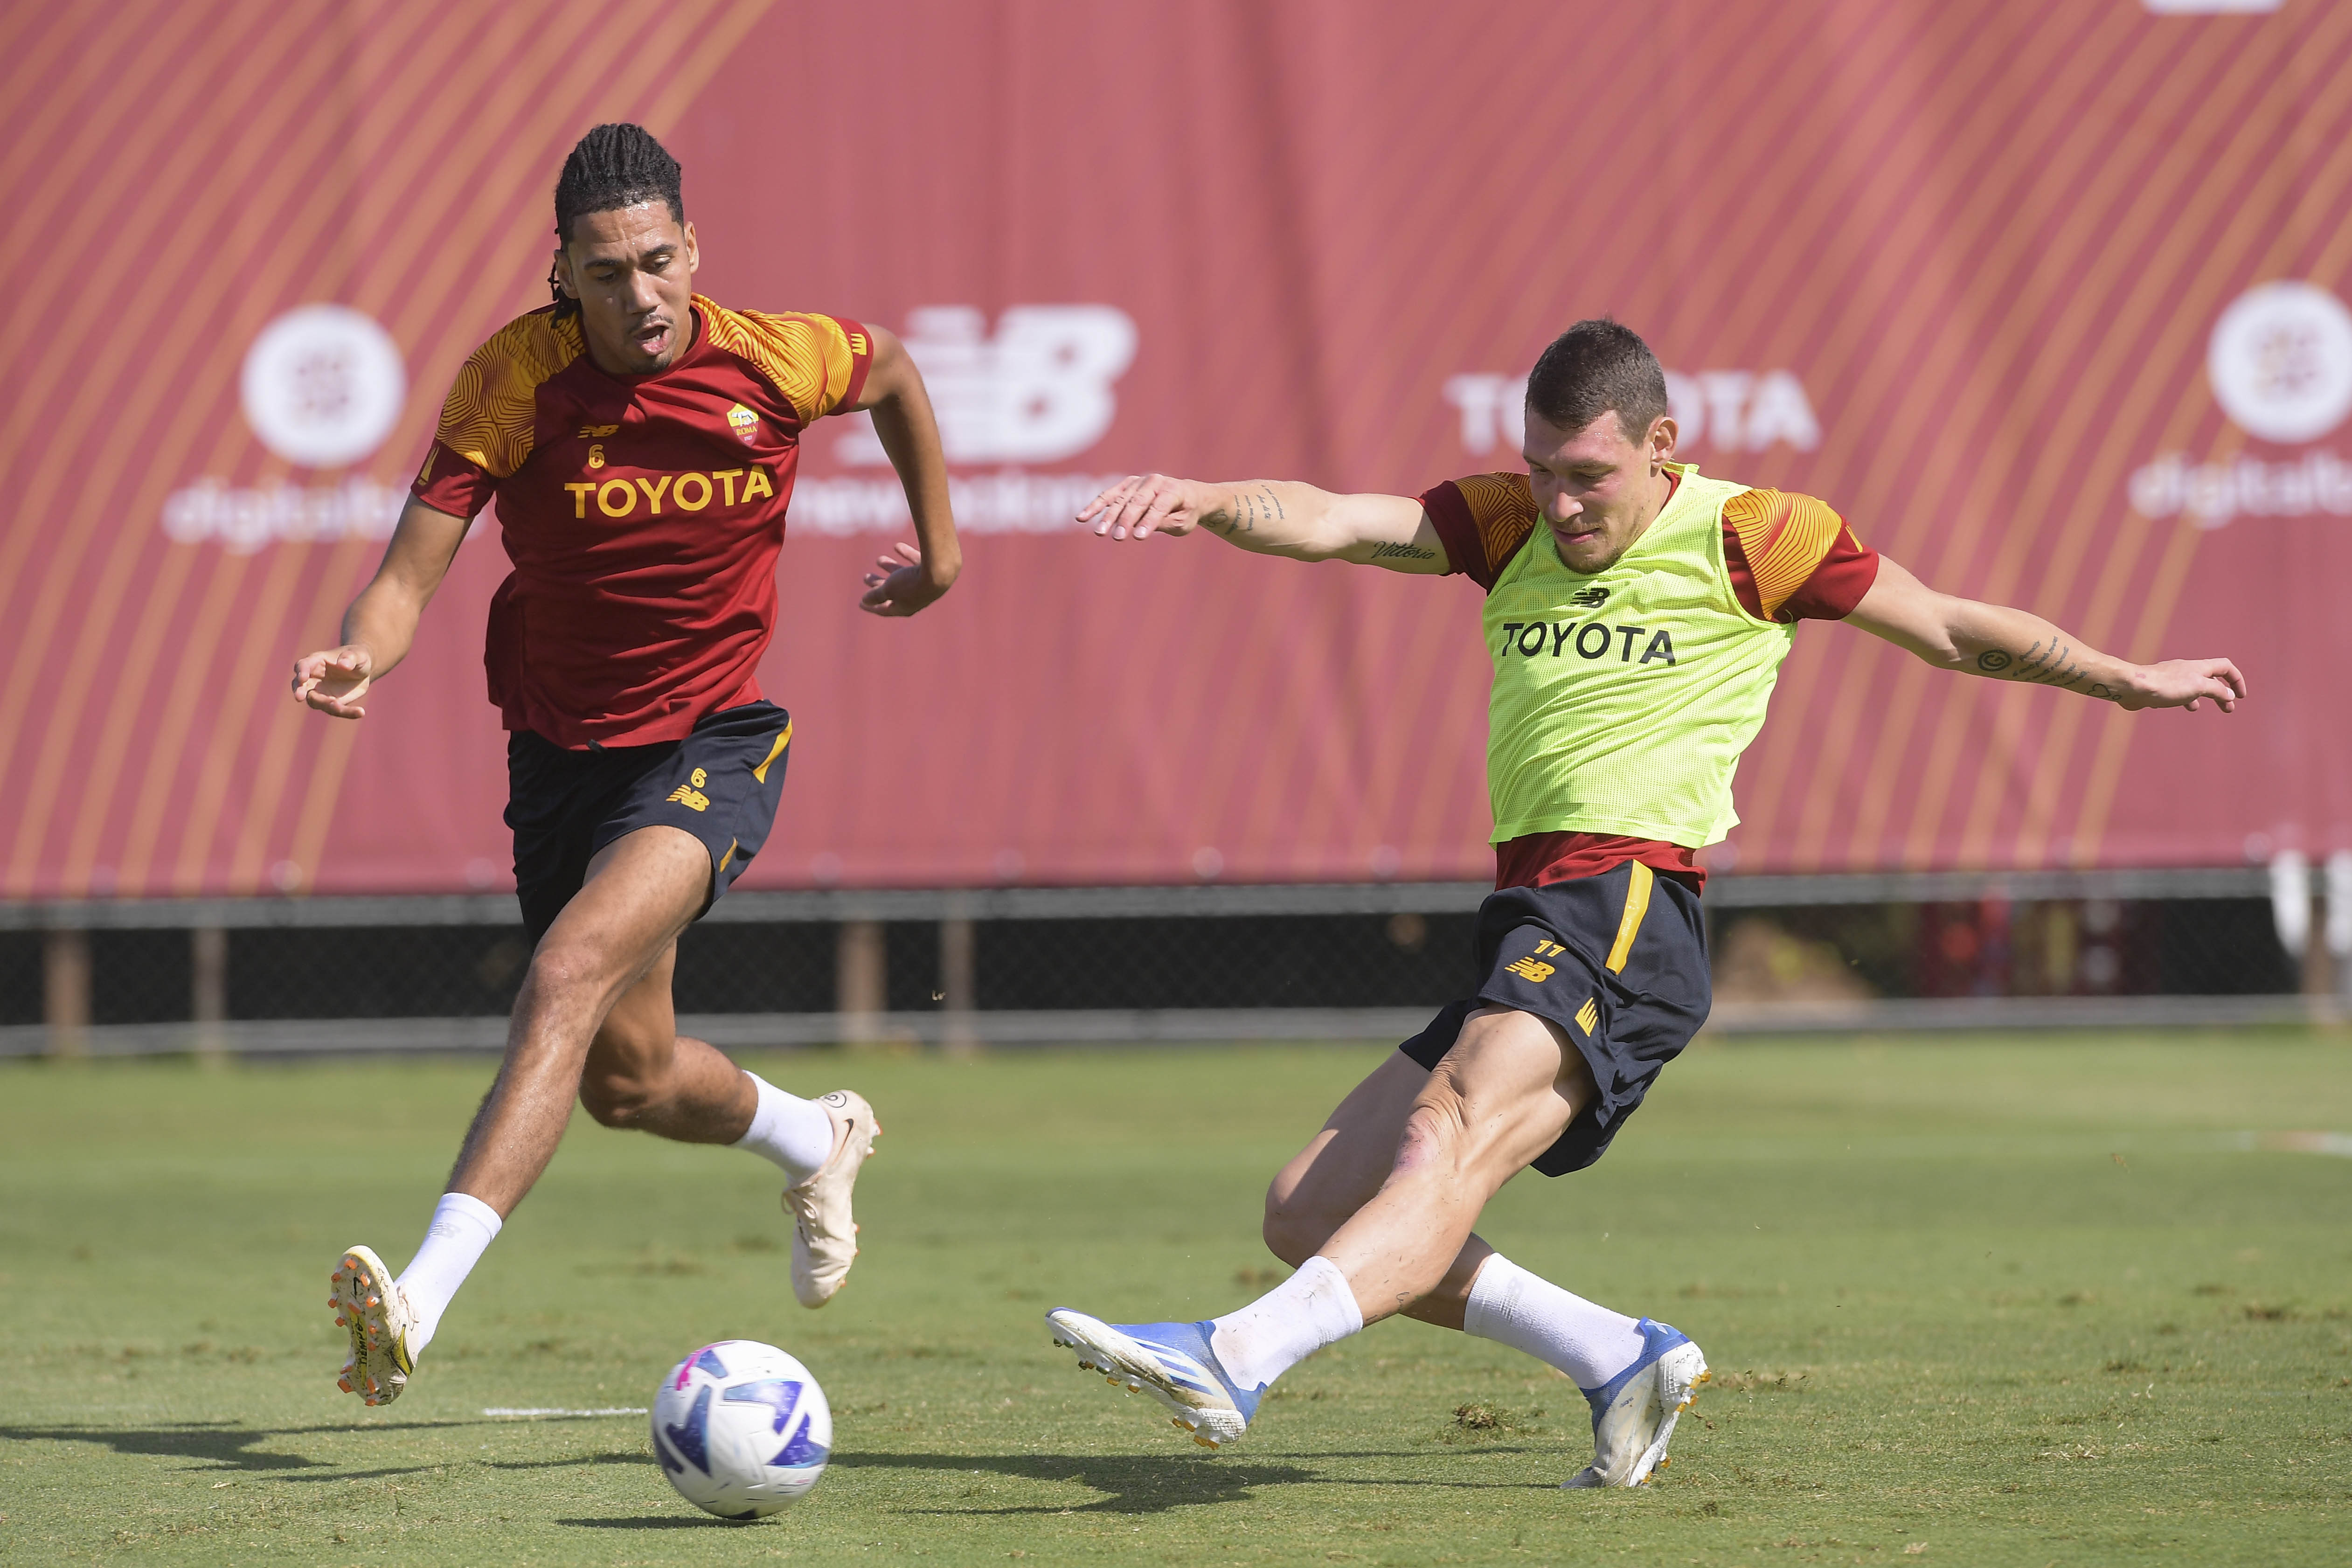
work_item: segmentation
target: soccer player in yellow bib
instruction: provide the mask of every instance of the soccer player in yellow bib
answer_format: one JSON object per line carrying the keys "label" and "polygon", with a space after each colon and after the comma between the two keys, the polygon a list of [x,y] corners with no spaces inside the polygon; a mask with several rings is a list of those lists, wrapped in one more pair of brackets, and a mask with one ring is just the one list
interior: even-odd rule
{"label": "soccer player in yellow bib", "polygon": [[1111,487],[1079,515],[1112,541],[1208,531],[1256,553],[1471,577],[1486,588],[1485,637],[1493,666],[1488,764],[1498,876],[1477,925],[1478,992],[1450,1005],[1354,1089],[1268,1189],[1264,1238],[1297,1273],[1233,1314],[1192,1323],[1113,1324],[1066,1308],[1047,1315],[1055,1339],[1115,1384],[1152,1394],[1205,1445],[1239,1437],[1273,1380],[1312,1352],[1395,1312],[1513,1345],[1574,1378],[1592,1406],[1596,1454],[1569,1487],[1636,1486],[1663,1463],[1676,1417],[1707,1374],[1699,1347],[1667,1325],[1612,1311],[1514,1265],[1472,1231],[1486,1201],[1526,1167],[1556,1176],[1591,1164],[1707,1015],[1711,997],[1694,854],[1733,826],[1732,773],[1759,728],[1799,618],[1843,619],[1951,670],[2053,687],[2125,707],[2235,708],[2247,685],[2229,659],[2198,658],[2140,667],[2098,652],[2038,616],[1939,594],[1857,542],[1837,513],[1817,500],[1715,479],[1674,460],[1676,438],[1661,366],[1637,334],[1612,321],[1584,321],[1549,345],[1528,383],[1524,473],[1465,477],[1415,497],[1331,494],[1297,482],[1205,483],[1151,474]]}

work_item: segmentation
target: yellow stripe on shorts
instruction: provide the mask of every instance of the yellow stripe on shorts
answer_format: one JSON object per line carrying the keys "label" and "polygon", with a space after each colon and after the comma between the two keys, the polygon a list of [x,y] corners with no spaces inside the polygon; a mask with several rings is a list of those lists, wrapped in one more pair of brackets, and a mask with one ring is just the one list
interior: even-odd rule
{"label": "yellow stripe on shorts", "polygon": [[1626,901],[1613,944],[1606,963],[1607,969],[1613,973],[1622,973],[1630,956],[1631,950],[1650,902],[1654,882],[1654,873],[1645,863],[1630,861],[1631,873]]}
{"label": "yellow stripe on shorts", "polygon": [[789,743],[793,734],[793,727],[790,720],[775,740],[766,758],[753,771],[755,778],[763,784],[770,767]]}

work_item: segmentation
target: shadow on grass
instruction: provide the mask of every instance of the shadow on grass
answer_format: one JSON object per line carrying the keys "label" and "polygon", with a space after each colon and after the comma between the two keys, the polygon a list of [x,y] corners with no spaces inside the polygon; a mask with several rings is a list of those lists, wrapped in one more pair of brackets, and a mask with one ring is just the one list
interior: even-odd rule
{"label": "shadow on grass", "polygon": [[122,1428],[91,1426],[0,1426],[0,1440],[79,1441],[104,1445],[120,1454],[195,1460],[215,1468],[250,1472],[332,1469],[332,1475],[285,1479],[337,1479],[405,1473],[431,1466],[359,1472],[341,1471],[331,1463],[295,1455],[250,1451],[257,1445],[272,1440],[325,1434],[392,1433],[485,1425],[467,1421],[429,1421],[381,1426],[324,1425],[290,1428],[251,1428],[226,1423],[189,1423],[149,1428]]}
{"label": "shadow on grass", "polygon": [[[1201,1456],[1129,1457],[1043,1455],[836,1453],[831,1464],[840,1469],[923,1470],[952,1474],[988,1473],[1027,1481],[1076,1484],[1107,1494],[1084,1503],[901,1509],[900,1513],[949,1517],[995,1517],[1100,1513],[1126,1515],[1157,1513],[1181,1507],[1244,1500],[1255,1489],[1301,1484],[1359,1487],[1421,1487],[1475,1490],[1553,1490],[1557,1483],[1514,1481],[1452,1481],[1428,1478],[1342,1477],[1303,1467]],[[734,1522],[710,1518],[661,1514],[618,1518],[556,1520],[558,1525],[597,1530],[656,1530],[695,1529]],[[616,1450],[562,1459],[488,1463],[486,1468],[519,1471],[594,1466],[651,1464],[643,1452]],[[1421,1451],[1373,1451],[1275,1456],[1305,1459],[1428,1458]],[[1532,1452],[1514,1447],[1480,1449],[1487,1456]]]}
{"label": "shadow on grass", "polygon": [[632,1450],[616,1450],[558,1459],[530,1461],[486,1461],[481,1468],[505,1471],[528,1471],[576,1467],[614,1465],[650,1466],[656,1462],[648,1450],[639,1448]]}
{"label": "shadow on grass", "polygon": [[[1129,1514],[1160,1512],[1181,1506],[1239,1500],[1253,1488],[1320,1480],[1313,1472],[1291,1467],[1240,1464],[1178,1457],[1171,1460],[1029,1455],[835,1454],[831,1464],[836,1468],[930,1470],[950,1473],[983,1471],[1031,1481],[1076,1483],[1110,1494],[1083,1504],[976,1508],[907,1509],[899,1512],[949,1516],[1010,1516],[1097,1512]],[[605,1530],[698,1528],[731,1521],[667,1515],[624,1518],[557,1520],[559,1525]],[[604,1454],[535,1466],[499,1467],[522,1468],[577,1465],[648,1462],[640,1455]]]}
{"label": "shadow on grass", "polygon": [[1357,1486],[1431,1486],[1459,1489],[1528,1489],[1530,1484],[1337,1477],[1298,1466],[1202,1456],[1134,1457],[1018,1455],[836,1454],[833,1464],[845,1468],[926,1469],[951,1472],[985,1471],[1027,1480],[1084,1485],[1108,1495],[1083,1504],[909,1510],[901,1511],[946,1515],[1013,1515],[1100,1512],[1124,1514],[1160,1512],[1183,1506],[1242,1500],[1255,1489],[1303,1484]]}

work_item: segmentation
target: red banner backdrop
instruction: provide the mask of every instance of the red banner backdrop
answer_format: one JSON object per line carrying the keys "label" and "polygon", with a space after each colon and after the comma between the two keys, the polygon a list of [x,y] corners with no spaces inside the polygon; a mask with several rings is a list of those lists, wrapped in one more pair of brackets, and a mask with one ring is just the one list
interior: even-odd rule
{"label": "red banner backdrop", "polygon": [[1738,787],[1746,821],[1715,862],[1750,869],[2209,863],[2352,846],[2340,670],[2350,665],[2352,326],[2352,10],[2311,0],[2211,16],[2179,0],[1604,4],[1089,5],[1068,0],[851,7],[705,0],[659,8],[531,0],[499,6],[125,0],[110,7],[15,7],[0,23],[13,317],[0,481],[0,897],[505,887],[502,743],[478,663],[486,602],[505,567],[489,521],[464,549],[414,655],[354,727],[299,711],[285,679],[370,571],[453,371],[477,342],[543,296],[553,175],[570,142],[598,119],[640,119],[682,158],[709,295],[740,307],[833,310],[903,331],[940,402],[969,545],[964,583],[913,623],[857,615],[858,571],[903,515],[868,431],[835,420],[811,432],[763,682],[797,719],[784,816],[751,886],[1472,877],[1485,874],[1484,660],[1470,584],[1248,559],[1208,539],[1111,547],[1070,530],[1066,514],[1097,478],[1145,468],[1408,491],[1515,459],[1518,376],[1567,321],[1606,310],[1643,331],[1671,369],[1688,452],[1708,471],[1822,495],[1874,544],[1945,588],[2025,604],[2128,656],[2229,653],[2251,673],[2255,700],[2237,716],[2145,714],[1933,672],[1844,627],[1808,626]]}

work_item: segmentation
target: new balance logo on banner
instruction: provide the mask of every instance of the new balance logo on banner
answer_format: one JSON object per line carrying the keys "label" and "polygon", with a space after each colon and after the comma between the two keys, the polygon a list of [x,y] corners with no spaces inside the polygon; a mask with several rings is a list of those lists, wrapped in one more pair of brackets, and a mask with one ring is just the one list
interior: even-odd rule
{"label": "new balance logo on banner", "polygon": [[[1116,385],[1134,360],[1139,334],[1128,312],[1108,303],[1013,306],[999,313],[992,331],[984,311],[969,305],[927,306],[909,311],[903,342],[926,379],[948,461],[962,469],[950,476],[951,501],[959,526],[966,533],[1055,532],[1073,528],[1076,510],[1121,475],[1034,469],[1082,456],[1108,434],[1118,413]],[[908,523],[906,503],[896,477],[803,473],[791,511],[794,527],[808,533],[838,534],[903,530]],[[846,432],[830,445],[834,459],[855,468],[885,468],[888,460],[866,416],[845,418]]]}
{"label": "new balance logo on banner", "polygon": [[[1050,463],[1077,457],[1102,438],[1116,416],[1115,384],[1134,360],[1138,331],[1125,310],[1105,304],[1013,306],[1001,312],[992,336],[983,311],[966,305],[929,306],[910,311],[903,342],[923,374],[940,427],[943,449],[950,464]],[[878,467],[888,460],[871,427],[842,437],[834,452],[845,463]]]}

